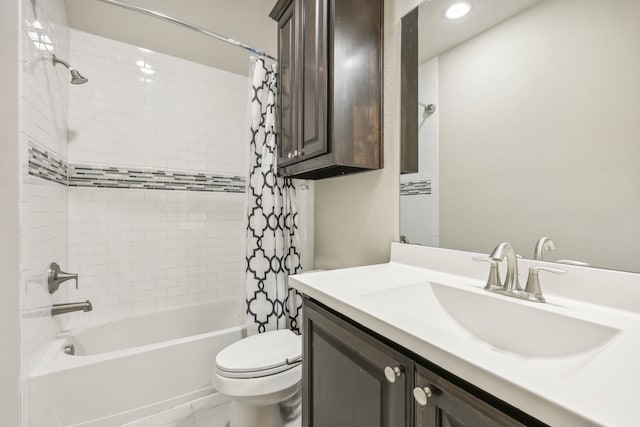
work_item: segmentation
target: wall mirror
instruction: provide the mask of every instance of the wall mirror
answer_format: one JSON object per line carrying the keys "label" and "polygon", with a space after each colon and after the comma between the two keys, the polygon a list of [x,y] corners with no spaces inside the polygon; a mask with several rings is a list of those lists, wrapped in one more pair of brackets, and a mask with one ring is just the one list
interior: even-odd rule
{"label": "wall mirror", "polygon": [[453,20],[445,15],[458,0],[427,0],[402,19],[402,174],[400,178],[400,235],[410,243],[488,253],[501,241],[510,241],[521,256],[533,259],[536,242],[545,235],[554,241],[538,254],[546,261],[581,262],[594,267],[640,272],[640,1],[627,0],[467,0],[468,14]]}

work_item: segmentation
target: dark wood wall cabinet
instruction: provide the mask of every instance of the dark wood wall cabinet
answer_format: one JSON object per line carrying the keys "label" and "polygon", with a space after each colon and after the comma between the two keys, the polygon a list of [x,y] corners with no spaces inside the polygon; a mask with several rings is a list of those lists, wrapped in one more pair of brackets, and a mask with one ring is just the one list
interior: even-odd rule
{"label": "dark wood wall cabinet", "polygon": [[278,57],[280,78],[277,112],[279,151],[279,175],[308,179],[316,179],[382,168],[383,1],[382,0],[278,0],[269,16],[278,22]]}
{"label": "dark wood wall cabinet", "polygon": [[304,326],[303,369],[303,427],[446,427],[469,426],[478,427],[519,426],[545,426],[541,422],[458,378],[405,349],[391,343],[316,302],[305,297],[303,315]]}

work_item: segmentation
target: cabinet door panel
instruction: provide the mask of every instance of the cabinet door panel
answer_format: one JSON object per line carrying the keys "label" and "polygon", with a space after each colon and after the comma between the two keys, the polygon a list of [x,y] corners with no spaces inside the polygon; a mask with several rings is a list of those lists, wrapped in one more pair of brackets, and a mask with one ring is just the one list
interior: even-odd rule
{"label": "cabinet door panel", "polygon": [[300,78],[299,102],[301,107],[299,114],[299,126],[301,133],[298,143],[298,162],[327,152],[327,141],[326,137],[327,125],[326,119],[327,79],[327,13],[327,0],[298,0],[301,5],[299,13],[302,25],[299,32]]}
{"label": "cabinet door panel", "polygon": [[[411,388],[413,367],[411,360],[360,331],[348,323],[334,317],[329,317],[324,310],[305,300],[304,320],[303,409],[303,426],[308,427],[400,427],[409,425],[411,408],[406,396]],[[386,380],[384,371],[386,366],[399,368],[401,372],[393,384]]]}
{"label": "cabinet door panel", "polygon": [[296,59],[295,44],[296,33],[295,14],[295,2],[291,2],[278,22],[279,66],[279,90],[277,106],[278,107],[277,116],[279,124],[278,147],[279,166],[291,163],[296,160],[292,157],[295,148],[297,119],[295,113],[295,92],[295,63]]}
{"label": "cabinet door panel", "polygon": [[[320,410],[314,411],[314,425],[321,426],[372,426],[379,425],[380,403],[380,398],[382,391],[379,375],[374,366],[363,366],[363,360],[354,360],[348,350],[336,348],[335,343],[322,337],[321,333],[315,334],[314,352],[323,356],[315,359],[314,371],[327,373],[315,377],[313,389],[314,401],[314,407]],[[333,408],[326,411],[322,408]]]}
{"label": "cabinet door panel", "polygon": [[373,165],[381,166],[382,158],[381,148],[382,128],[382,61],[383,5],[381,0],[353,0],[347,1],[331,0],[330,10],[332,24],[330,62],[332,77],[330,84],[330,138],[332,150],[336,157],[353,165],[360,165],[366,167]]}
{"label": "cabinet door panel", "polygon": [[428,387],[431,391],[432,395],[428,398],[426,407],[415,404],[416,427],[460,427],[464,426],[483,427],[520,427],[525,426],[502,412],[451,383],[422,366],[416,365],[415,386],[421,388]]}

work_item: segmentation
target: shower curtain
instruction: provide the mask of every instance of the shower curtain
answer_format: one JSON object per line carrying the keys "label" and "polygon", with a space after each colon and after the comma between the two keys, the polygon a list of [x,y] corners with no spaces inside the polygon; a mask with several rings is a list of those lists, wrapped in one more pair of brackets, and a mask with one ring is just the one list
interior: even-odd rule
{"label": "shower curtain", "polygon": [[302,301],[301,295],[288,286],[288,276],[302,271],[297,232],[297,211],[295,207],[295,189],[292,179],[277,177],[277,137],[275,119],[275,108],[277,88],[277,76],[275,64],[267,63],[264,58],[257,58],[252,68],[250,100],[251,139],[250,144],[250,167],[247,192],[248,198],[247,208],[246,261],[246,307],[249,335],[279,329],[288,328],[299,334],[300,328]]}

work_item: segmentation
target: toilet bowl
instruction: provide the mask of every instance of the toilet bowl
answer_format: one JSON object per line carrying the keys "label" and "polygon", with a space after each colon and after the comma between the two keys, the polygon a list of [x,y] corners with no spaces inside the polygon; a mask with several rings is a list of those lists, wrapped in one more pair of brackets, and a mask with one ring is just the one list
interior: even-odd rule
{"label": "toilet bowl", "polygon": [[282,415],[281,404],[292,405],[299,404],[302,374],[301,359],[302,344],[301,337],[288,330],[277,330],[245,338],[230,345],[217,354],[213,382],[214,387],[222,394],[231,399],[230,427],[283,427],[285,421]]}

